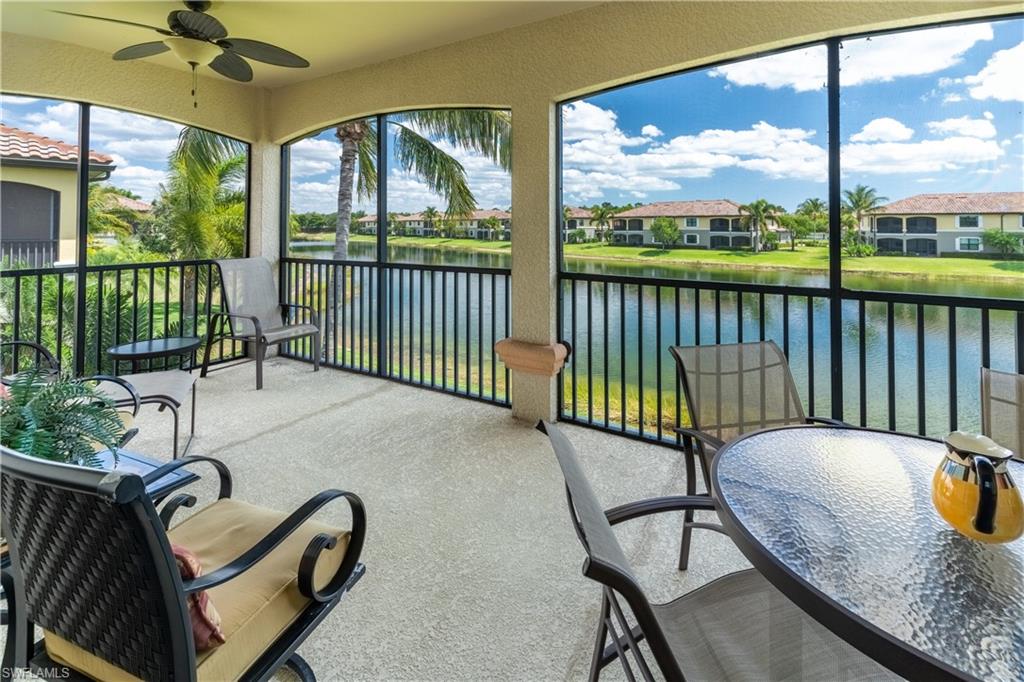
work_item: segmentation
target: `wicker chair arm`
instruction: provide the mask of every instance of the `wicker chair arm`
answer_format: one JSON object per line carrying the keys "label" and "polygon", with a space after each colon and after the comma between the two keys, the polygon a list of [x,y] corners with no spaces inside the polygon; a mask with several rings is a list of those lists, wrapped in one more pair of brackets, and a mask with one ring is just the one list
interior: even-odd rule
{"label": "wicker chair arm", "polygon": [[698,430],[685,427],[674,427],[674,431],[684,437],[688,437],[696,439],[704,443],[714,451],[716,451],[725,445],[725,442],[718,438],[704,432]]}
{"label": "wicker chair arm", "polygon": [[33,349],[39,355],[46,361],[49,366],[51,372],[59,372],[59,365],[57,361],[51,353],[46,348],[41,345],[31,341],[19,340],[13,340],[0,344],[0,348],[7,347],[14,347],[21,346]]}
{"label": "wicker chair arm", "polygon": [[715,507],[711,498],[706,496],[667,496],[669,497],[654,498],[636,501],[615,507],[605,512],[608,522],[612,525],[654,514],[679,511],[714,511]]}
{"label": "wicker chair arm", "polygon": [[280,303],[281,308],[286,309],[288,308],[298,310],[304,310],[308,312],[310,316],[311,322],[316,327],[320,328],[319,317],[316,311],[311,307],[307,305],[284,303]]}
{"label": "wicker chair arm", "polygon": [[224,463],[219,460],[207,456],[195,455],[180,458],[167,463],[149,472],[142,477],[144,485],[148,485],[158,480],[169,473],[189,464],[200,462],[208,462],[215,468],[219,476],[219,490],[218,499],[230,498],[232,491],[232,478],[230,472]]}
{"label": "wicker chair arm", "polygon": [[852,425],[844,421],[826,417],[809,416],[805,418],[806,423],[811,424],[818,424],[836,426],[851,427]]}
{"label": "wicker chair arm", "polygon": [[107,382],[116,384],[126,391],[131,399],[132,403],[132,415],[136,417],[141,407],[141,398],[134,386],[127,381],[119,377],[108,375],[95,375],[74,380],[78,383],[83,383],[92,381],[99,383]]}
{"label": "wicker chair arm", "polygon": [[[215,320],[221,320],[222,326],[224,320],[234,318],[246,320],[253,324],[254,330],[253,338],[260,339],[262,336],[262,328],[258,317],[250,315],[220,311],[215,313],[211,316],[209,324],[212,330]],[[223,325],[220,332],[223,333]]]}
{"label": "wicker chair arm", "polygon": [[353,519],[352,535],[343,562],[323,592],[313,588],[313,572],[318,556],[323,550],[334,546],[336,540],[320,533],[309,543],[300,560],[298,575],[299,588],[303,595],[318,601],[328,601],[343,592],[349,579],[355,571],[365,536],[365,513],[360,499],[355,494],[338,490],[326,490],[314,496],[292,513],[265,537],[234,560],[220,568],[192,580],[183,581],[183,592],[187,594],[208,589],[229,581],[247,571],[271,552],[286,538],[299,529],[306,520],[327,503],[339,497],[347,498],[351,507]]}

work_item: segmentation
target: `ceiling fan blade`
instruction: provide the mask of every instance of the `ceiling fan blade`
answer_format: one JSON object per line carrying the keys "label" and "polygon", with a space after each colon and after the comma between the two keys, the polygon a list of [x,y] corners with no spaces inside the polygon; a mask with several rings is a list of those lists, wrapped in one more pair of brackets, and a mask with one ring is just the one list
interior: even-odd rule
{"label": "ceiling fan blade", "polygon": [[168,15],[168,26],[177,34],[186,37],[192,37],[210,41],[221,39],[227,36],[226,28],[215,18],[210,15],[201,12],[188,10],[175,10]]}
{"label": "ceiling fan blade", "polygon": [[278,66],[296,68],[305,68],[311,66],[307,60],[289,51],[271,44],[255,40],[235,38],[230,38],[226,40],[219,40],[217,44],[225,49],[230,50],[250,59]]}
{"label": "ceiling fan blade", "polygon": [[148,57],[169,51],[169,47],[161,41],[153,41],[125,47],[113,54],[113,59],[119,61],[130,60]]}
{"label": "ceiling fan blade", "polygon": [[170,30],[139,23],[110,18],[82,14],[57,10],[52,10],[53,12],[65,15],[121,24],[152,30],[164,35],[170,36],[174,35]]}
{"label": "ceiling fan blade", "polygon": [[253,74],[251,67],[246,61],[234,53],[228,52],[223,52],[208,65],[216,72],[226,77],[237,81],[248,82],[252,80]]}

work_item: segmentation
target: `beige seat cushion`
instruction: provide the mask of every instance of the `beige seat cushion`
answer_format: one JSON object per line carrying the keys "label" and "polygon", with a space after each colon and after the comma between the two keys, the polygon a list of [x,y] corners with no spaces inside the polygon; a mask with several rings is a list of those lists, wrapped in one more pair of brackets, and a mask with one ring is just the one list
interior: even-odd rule
{"label": "beige seat cushion", "polygon": [[[209,596],[221,616],[226,643],[209,651],[197,653],[198,680],[237,680],[299,615],[309,602],[299,591],[297,584],[297,569],[303,552],[311,539],[322,532],[338,538],[337,547],[320,555],[315,578],[317,586],[325,586],[340,565],[348,545],[349,532],[308,520],[299,530],[294,533],[260,562],[237,578],[209,590]],[[236,500],[225,499],[218,501],[170,530],[168,534],[171,542],[186,547],[198,556],[205,575],[230,562],[259,541],[287,517],[286,513],[266,509]],[[108,680],[130,680],[134,678],[118,668],[51,633],[46,632],[47,651],[52,658],[96,679]]]}
{"label": "beige seat cushion", "polygon": [[277,343],[288,339],[299,338],[311,335],[319,331],[318,327],[312,324],[305,323],[291,325],[262,330],[262,334],[265,341],[269,344]]}
{"label": "beige seat cushion", "polygon": [[[142,403],[171,403],[178,407],[184,404],[199,375],[182,370],[174,369],[145,373],[120,375],[120,378],[132,385],[138,394]],[[124,387],[112,382],[103,382],[96,386],[98,390],[121,406],[131,404],[133,399]]]}

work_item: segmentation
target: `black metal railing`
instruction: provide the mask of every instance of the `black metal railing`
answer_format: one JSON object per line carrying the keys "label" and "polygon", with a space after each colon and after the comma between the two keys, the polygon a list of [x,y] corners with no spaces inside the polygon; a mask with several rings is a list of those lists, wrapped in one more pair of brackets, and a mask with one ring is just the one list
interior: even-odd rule
{"label": "black metal railing", "polygon": [[[315,309],[322,322],[323,340],[322,358],[325,364],[503,405],[509,405],[509,371],[494,353],[494,342],[510,335],[510,270],[500,269],[317,259],[283,258],[281,273],[283,300]],[[309,340],[288,343],[282,349],[285,356],[311,361],[314,351]]]}
{"label": "black metal railing", "polygon": [[[0,331],[5,340],[18,339],[36,342],[53,352],[62,366],[70,370],[77,366],[86,374],[131,371],[127,364],[111,362],[106,352],[109,347],[134,340],[181,335],[194,335],[204,339],[210,315],[222,308],[220,273],[212,260],[175,262],[22,269],[3,272],[0,281]],[[244,357],[246,352],[241,342],[219,341],[212,353],[215,363]],[[150,367],[143,362],[143,370],[180,366],[182,358],[155,360]],[[78,319],[79,276],[84,272],[84,319]]]}
{"label": "black metal railing", "polygon": [[25,269],[51,267],[59,258],[59,240],[3,240],[0,244],[0,262],[4,269]]}
{"label": "black metal railing", "polygon": [[[672,427],[689,422],[668,346],[774,340],[785,352],[809,414],[830,416],[834,411],[829,289],[780,286],[567,273],[560,274],[560,331],[575,350],[560,379],[560,418],[637,437],[676,442]],[[853,424],[933,435],[960,428],[980,429],[980,367],[1024,372],[1024,301],[842,290],[842,417]]]}

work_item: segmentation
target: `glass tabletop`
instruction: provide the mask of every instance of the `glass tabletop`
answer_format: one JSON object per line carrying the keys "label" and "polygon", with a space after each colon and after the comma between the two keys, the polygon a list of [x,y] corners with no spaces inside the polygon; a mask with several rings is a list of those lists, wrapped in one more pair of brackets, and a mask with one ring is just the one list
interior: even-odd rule
{"label": "glass tabletop", "polygon": [[[985,679],[1024,679],[1024,538],[1002,545],[985,544],[961,536],[941,519],[931,503],[931,478],[946,449],[942,443],[909,436],[856,429],[811,427],[770,430],[735,441],[720,452],[714,463],[715,494],[729,526],[739,526],[750,538],[737,542],[757,567],[759,559],[746,550],[761,553],[785,570],[787,583],[799,585],[840,607],[831,615],[853,621],[858,617],[898,645],[969,676]],[[1024,463],[1010,462],[1010,472],[1019,487],[1024,480]]]}
{"label": "glass tabletop", "polygon": [[189,353],[200,345],[199,337],[189,336],[191,337],[168,337],[156,339],[139,340],[107,348],[107,354],[113,358],[128,359],[142,359]]}

